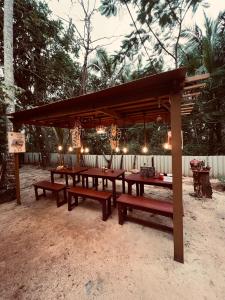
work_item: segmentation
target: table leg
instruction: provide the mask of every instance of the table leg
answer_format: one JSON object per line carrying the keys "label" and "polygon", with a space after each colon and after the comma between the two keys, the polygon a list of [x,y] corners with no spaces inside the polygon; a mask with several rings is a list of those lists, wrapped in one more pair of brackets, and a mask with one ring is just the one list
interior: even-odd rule
{"label": "table leg", "polygon": [[122,192],[125,193],[125,173],[123,173],[122,176]]}
{"label": "table leg", "polygon": [[95,180],[95,189],[98,190],[98,177],[96,177]]}
{"label": "table leg", "polygon": [[132,195],[132,185],[129,181],[128,183],[128,194],[131,195]]}
{"label": "table leg", "polygon": [[142,183],[140,183],[140,195],[141,197],[144,193],[144,184]]}
{"label": "table leg", "polygon": [[85,185],[85,176],[82,176],[82,186],[84,189]]}
{"label": "table leg", "polygon": [[51,182],[54,183],[54,174],[51,170]]}
{"label": "table leg", "polygon": [[75,179],[76,175],[70,175],[72,176],[73,184],[74,188],[76,185],[76,177]]}
{"label": "table leg", "polygon": [[86,188],[90,187],[89,186],[88,181],[88,176],[86,176]]}
{"label": "table leg", "polygon": [[136,183],[136,195],[139,196],[139,185],[140,184]]}
{"label": "table leg", "polygon": [[65,174],[66,186],[68,186],[68,176],[69,175]]}
{"label": "table leg", "polygon": [[115,180],[112,180],[112,184],[113,196],[113,204],[115,208],[116,206],[116,184]]}

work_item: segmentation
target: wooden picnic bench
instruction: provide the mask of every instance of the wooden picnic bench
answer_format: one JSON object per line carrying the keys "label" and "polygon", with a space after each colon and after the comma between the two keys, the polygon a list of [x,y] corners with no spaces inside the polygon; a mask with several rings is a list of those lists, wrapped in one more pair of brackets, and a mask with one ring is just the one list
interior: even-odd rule
{"label": "wooden picnic bench", "polygon": [[[68,189],[68,210],[70,211],[76,206],[78,206],[78,197],[86,198],[84,197],[86,197],[100,202],[102,206],[102,221],[106,221],[108,217],[111,213],[111,201],[112,193],[105,191],[99,191],[92,189],[80,187],[75,187]],[[72,198],[73,196],[75,200],[73,204],[72,199]]]}
{"label": "wooden picnic bench", "polygon": [[[54,183],[46,181],[41,181],[34,184],[33,185],[35,190],[35,194],[36,200],[39,200],[39,197],[43,195],[44,196],[46,196],[46,191],[51,191],[55,197],[56,199],[57,207],[59,207],[66,203],[67,203],[67,199],[66,186],[62,184]],[[63,191],[63,196],[64,196],[63,200],[60,201],[59,192],[62,191]],[[38,195],[38,189],[42,189],[44,194]]]}
{"label": "wooden picnic bench", "polygon": [[127,210],[131,208],[134,209],[149,212],[154,214],[161,215],[166,217],[173,218],[173,204],[165,201],[152,199],[143,197],[144,196],[134,196],[125,194],[121,194],[117,200],[118,206],[118,211],[119,225],[123,225],[124,221],[127,220],[134,221],[142,224],[143,225],[147,225],[154,228],[159,229],[166,231],[173,231],[173,228],[165,225],[160,224],[142,220],[139,220],[131,216],[128,216]]}

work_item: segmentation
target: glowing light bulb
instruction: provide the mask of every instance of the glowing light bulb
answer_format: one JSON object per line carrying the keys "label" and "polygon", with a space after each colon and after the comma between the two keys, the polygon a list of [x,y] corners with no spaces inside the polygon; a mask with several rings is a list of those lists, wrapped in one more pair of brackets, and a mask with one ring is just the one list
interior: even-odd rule
{"label": "glowing light bulb", "polygon": [[148,149],[145,145],[142,149],[143,154],[144,153],[147,153],[148,151]]}
{"label": "glowing light bulb", "polygon": [[73,147],[71,146],[69,146],[68,151],[71,152],[73,151]]}
{"label": "glowing light bulb", "polygon": [[115,149],[116,154],[117,153],[120,152],[120,148],[117,146]]}
{"label": "glowing light bulb", "polygon": [[171,150],[171,145],[168,143],[164,143],[163,146],[164,149],[167,150]]}
{"label": "glowing light bulb", "polygon": [[124,147],[122,151],[123,151],[124,155],[125,154],[128,152],[128,148],[126,147]]}
{"label": "glowing light bulb", "polygon": [[82,147],[80,151],[82,153],[84,153],[84,148]]}
{"label": "glowing light bulb", "polygon": [[85,153],[89,153],[89,148],[87,146],[84,150]]}
{"label": "glowing light bulb", "polygon": [[60,144],[58,147],[59,152],[60,150],[61,152],[63,148]]}

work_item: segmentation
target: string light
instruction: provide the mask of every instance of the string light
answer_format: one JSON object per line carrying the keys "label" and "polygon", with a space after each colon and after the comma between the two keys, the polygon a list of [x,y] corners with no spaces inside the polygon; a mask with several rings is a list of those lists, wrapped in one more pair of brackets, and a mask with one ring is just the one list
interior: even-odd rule
{"label": "string light", "polygon": [[164,143],[163,146],[163,148],[167,150],[171,150],[172,147],[171,146],[169,143]]}
{"label": "string light", "polygon": [[142,151],[143,153],[147,153],[148,151],[148,147],[145,145],[147,144],[146,141],[146,130],[145,117],[145,113],[144,115],[144,146],[142,147]]}
{"label": "string light", "polygon": [[142,149],[143,154],[144,153],[147,153],[148,151],[148,147],[144,146]]}
{"label": "string light", "polygon": [[117,146],[115,149],[116,154],[117,153],[120,152],[120,148]]}
{"label": "string light", "polygon": [[71,152],[73,151],[73,147],[71,146],[69,146],[68,151]]}
{"label": "string light", "polygon": [[81,147],[80,152],[83,153],[84,153],[84,149],[85,148]]}
{"label": "string light", "polygon": [[123,147],[122,152],[123,150],[124,155],[125,154],[128,152],[128,148],[127,147]]}
{"label": "string light", "polygon": [[84,150],[85,153],[89,153],[89,148],[87,146]]}
{"label": "string light", "polygon": [[60,150],[61,152],[63,148],[60,144],[58,147],[59,152]]}

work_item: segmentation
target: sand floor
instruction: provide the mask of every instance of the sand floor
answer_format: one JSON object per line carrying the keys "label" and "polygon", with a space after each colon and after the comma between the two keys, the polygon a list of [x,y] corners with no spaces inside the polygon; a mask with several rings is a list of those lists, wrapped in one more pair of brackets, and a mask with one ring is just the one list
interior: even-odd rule
{"label": "sand floor", "polygon": [[[101,212],[99,204],[88,199],[69,213],[65,204],[58,209],[51,196],[35,201],[32,183],[41,179],[49,179],[49,172],[34,167],[26,166],[21,169],[22,205],[18,206],[14,203],[0,204],[0,299],[72,299],[148,300],[181,299],[225,299],[225,193],[214,191],[212,199],[201,200],[192,197],[188,194],[193,191],[192,178],[183,178],[184,206],[185,213],[184,221],[185,263],[181,264],[173,261],[173,242],[171,234],[159,231],[129,222],[122,226],[118,225],[117,210],[113,210],[112,216],[105,223],[101,219]],[[157,197],[166,197],[171,199],[171,191],[163,188],[147,187],[146,194]],[[146,214],[144,218],[160,218]]]}

